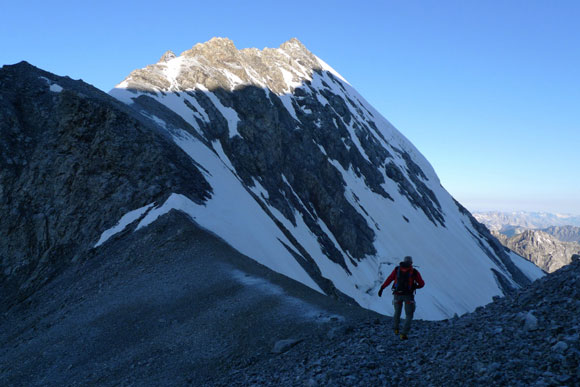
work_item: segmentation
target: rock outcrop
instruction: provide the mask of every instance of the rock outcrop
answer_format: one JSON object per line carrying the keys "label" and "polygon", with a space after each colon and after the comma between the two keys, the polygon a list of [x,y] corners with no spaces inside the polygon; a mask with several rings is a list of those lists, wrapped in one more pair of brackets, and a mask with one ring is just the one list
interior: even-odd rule
{"label": "rock outcrop", "polygon": [[575,242],[564,242],[559,240],[555,237],[543,231],[537,230],[526,230],[511,237],[508,237],[498,232],[492,232],[503,245],[523,257],[529,260],[547,272],[552,272],[570,263],[573,255],[580,253],[580,244]]}

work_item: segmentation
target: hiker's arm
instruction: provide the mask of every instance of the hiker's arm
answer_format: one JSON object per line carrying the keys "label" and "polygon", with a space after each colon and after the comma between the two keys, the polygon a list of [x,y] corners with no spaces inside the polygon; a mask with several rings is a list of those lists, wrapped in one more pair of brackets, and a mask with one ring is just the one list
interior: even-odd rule
{"label": "hiker's arm", "polygon": [[416,274],[415,278],[415,282],[418,284],[414,287],[417,289],[421,289],[420,288],[424,287],[425,283],[420,274],[419,271],[415,270],[415,274]]}
{"label": "hiker's arm", "polygon": [[382,285],[381,288],[381,290],[385,289],[389,284],[395,280],[396,276],[396,270],[395,268],[392,272]]}

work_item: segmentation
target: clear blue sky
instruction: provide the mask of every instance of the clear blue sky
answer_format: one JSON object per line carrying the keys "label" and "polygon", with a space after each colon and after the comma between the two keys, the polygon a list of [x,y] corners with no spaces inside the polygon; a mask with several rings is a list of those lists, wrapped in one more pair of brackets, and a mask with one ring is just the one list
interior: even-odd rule
{"label": "clear blue sky", "polygon": [[359,92],[416,145],[432,164],[448,191],[469,209],[523,210],[580,213],[580,1],[468,1],[337,1],[121,1],[5,1],[0,7],[0,65],[26,61],[56,74],[84,80],[107,92],[133,70],[156,62],[167,48],[179,53],[214,36],[230,37],[238,47],[275,47],[292,37],[297,37],[314,53],[339,71]]}

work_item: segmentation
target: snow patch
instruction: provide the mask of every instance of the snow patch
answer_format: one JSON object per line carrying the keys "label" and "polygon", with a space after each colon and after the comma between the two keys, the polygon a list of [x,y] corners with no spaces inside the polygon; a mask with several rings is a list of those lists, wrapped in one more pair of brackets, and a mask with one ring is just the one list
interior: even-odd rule
{"label": "snow patch", "polygon": [[545,274],[540,268],[533,263],[518,255],[512,252],[509,252],[509,256],[512,261],[523,273],[527,277],[532,281],[533,281],[544,276]]}
{"label": "snow patch", "polygon": [[41,76],[39,78],[43,80],[49,85],[49,89],[51,92],[60,93],[63,89],[60,85],[56,83],[45,77]]}
{"label": "snow patch", "polygon": [[201,85],[197,86],[205,92],[207,97],[211,100],[214,105],[220,112],[227,121],[229,129],[229,134],[230,138],[237,136],[241,137],[237,130],[237,126],[240,120],[235,109],[224,106],[216,95]]}
{"label": "snow patch", "polygon": [[177,80],[178,76],[180,75],[183,61],[183,57],[175,57],[164,64],[164,74],[166,78],[171,84],[169,90],[179,90],[179,84]]}
{"label": "snow patch", "polygon": [[302,85],[302,81],[298,78],[297,82],[294,79],[294,74],[293,74],[289,71],[281,67],[279,69],[281,72],[283,76],[286,85],[286,89],[289,92],[293,91],[296,88],[301,86]]}
{"label": "snow patch", "polygon": [[267,199],[265,200],[269,199],[269,194],[267,190],[263,187],[259,181],[257,181],[253,176],[252,178],[254,185],[253,187],[248,187],[250,190],[260,198]]}
{"label": "snow patch", "polygon": [[51,86],[50,84],[49,90],[53,92],[59,93],[64,89],[61,86],[55,83],[54,82]]}
{"label": "snow patch", "polygon": [[99,240],[92,248],[95,248],[101,245],[114,235],[122,231],[130,224],[138,219],[150,209],[154,204],[152,203],[145,206],[129,212],[122,217],[115,226],[103,232]]}
{"label": "snow patch", "polygon": [[293,106],[292,101],[292,96],[288,94],[283,94],[278,96],[286,109],[289,113],[296,121],[300,122],[296,114],[296,112]]}

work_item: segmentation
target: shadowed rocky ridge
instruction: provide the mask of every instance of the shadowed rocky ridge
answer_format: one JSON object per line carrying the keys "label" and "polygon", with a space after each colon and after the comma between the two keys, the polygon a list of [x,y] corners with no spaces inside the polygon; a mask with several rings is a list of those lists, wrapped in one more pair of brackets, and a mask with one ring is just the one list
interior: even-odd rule
{"label": "shadowed rocky ridge", "polygon": [[196,226],[189,217],[178,211],[171,211],[146,228],[135,231],[138,220],[129,225],[127,231],[95,250],[91,258],[66,267],[59,276],[41,289],[0,316],[0,385],[10,386],[153,385],[213,385],[234,369],[276,356],[273,352],[282,353],[303,341],[317,340],[322,344],[328,330],[344,329],[346,324],[371,318],[380,318],[378,314],[324,295],[277,273],[240,254],[214,235]]}
{"label": "shadowed rocky ridge", "polygon": [[45,72],[25,62],[16,65],[1,67],[0,72],[0,233],[0,311],[32,293],[70,263],[89,254],[102,232],[111,227],[127,212],[164,199],[168,192],[180,192],[201,204],[211,196],[211,188],[190,158],[150,122],[110,96],[85,83]]}

